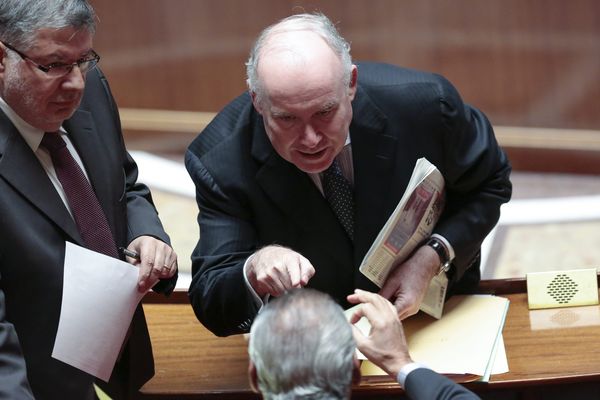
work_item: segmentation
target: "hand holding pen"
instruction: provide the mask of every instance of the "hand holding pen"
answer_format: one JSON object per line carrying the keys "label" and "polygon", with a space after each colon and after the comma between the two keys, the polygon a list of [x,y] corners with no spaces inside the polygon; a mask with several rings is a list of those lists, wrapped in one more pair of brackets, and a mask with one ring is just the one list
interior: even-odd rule
{"label": "hand holding pen", "polygon": [[139,274],[138,289],[141,292],[146,292],[156,284],[159,279],[167,279],[173,276],[177,270],[177,255],[169,245],[151,236],[140,236],[132,241],[127,248],[121,248],[122,253],[127,257],[127,261],[140,268]]}
{"label": "hand holding pen", "polygon": [[123,247],[120,247],[119,249],[125,256],[133,259],[139,261],[141,261],[141,259],[140,255],[136,252]]}

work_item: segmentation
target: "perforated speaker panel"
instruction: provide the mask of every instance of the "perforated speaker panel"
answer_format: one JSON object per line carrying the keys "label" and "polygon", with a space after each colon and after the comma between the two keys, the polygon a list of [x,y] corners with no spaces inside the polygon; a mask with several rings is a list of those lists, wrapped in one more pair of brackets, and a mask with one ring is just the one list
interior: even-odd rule
{"label": "perforated speaker panel", "polygon": [[598,304],[598,296],[597,273],[596,269],[576,269],[578,270],[555,271],[532,273],[527,273],[527,287],[529,308],[533,309],[576,306]]}

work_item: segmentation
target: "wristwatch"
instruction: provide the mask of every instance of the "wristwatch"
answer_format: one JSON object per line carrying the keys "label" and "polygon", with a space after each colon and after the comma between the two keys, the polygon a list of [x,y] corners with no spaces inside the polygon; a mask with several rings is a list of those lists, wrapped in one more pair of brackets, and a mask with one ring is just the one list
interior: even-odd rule
{"label": "wristwatch", "polygon": [[441,274],[442,272],[447,273],[450,269],[451,264],[450,257],[446,248],[442,241],[435,237],[431,237],[426,243],[426,245],[431,247],[438,255],[440,259],[440,266],[437,275]]}

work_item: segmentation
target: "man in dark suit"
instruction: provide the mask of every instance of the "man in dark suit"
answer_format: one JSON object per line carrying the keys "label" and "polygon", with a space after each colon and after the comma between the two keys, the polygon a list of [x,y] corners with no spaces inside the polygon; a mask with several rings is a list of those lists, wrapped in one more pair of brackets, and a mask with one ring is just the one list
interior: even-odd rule
{"label": "man in dark suit", "polygon": [[403,328],[394,306],[387,300],[377,294],[359,290],[349,296],[348,301],[363,304],[350,318],[353,324],[365,316],[373,326],[368,336],[364,336],[359,329],[349,324],[341,308],[327,295],[311,289],[293,289],[265,306],[252,325],[249,346],[250,365],[249,370],[251,386],[267,400],[275,398],[309,398],[350,399],[351,383],[359,383],[361,374],[355,348],[359,349],[367,358],[390,374],[404,389],[409,398],[416,400],[445,399],[479,399],[476,395],[459,385],[420,364],[414,363],[409,354]]}
{"label": "man in dark suit", "polygon": [[[0,325],[8,336],[0,344],[1,357],[12,357],[15,365],[26,365],[28,382],[36,399],[95,399],[93,376],[51,357],[61,310],[65,242],[69,241],[124,260],[117,248],[124,247],[139,254],[140,260],[128,259],[139,267],[138,291],[144,292],[149,289],[169,293],[173,290],[177,276],[177,258],[161,225],[147,187],[137,182],[137,168],[124,146],[117,109],[105,78],[95,67],[100,57],[91,49],[96,17],[90,5],[84,0],[59,0],[44,2],[37,0],[3,0],[0,4],[0,214],[0,289],[6,300],[6,313],[1,315]],[[149,338],[142,307],[138,306],[116,366],[106,388],[114,399],[127,398],[152,376],[154,369]],[[60,144],[57,155],[46,140]],[[0,387],[6,384],[4,379],[0,379]]]}
{"label": "man in dark suit", "polygon": [[[348,44],[331,23],[324,15],[294,15],[262,31],[247,63],[249,91],[225,107],[187,149],[186,166],[196,186],[199,209],[200,240],[192,256],[193,279],[188,293],[198,319],[218,336],[245,332],[268,296],[278,296],[292,287],[309,286],[327,292],[343,305],[354,288],[378,289],[357,270],[361,261],[405,191],[417,159],[425,157],[440,170],[445,179],[446,205],[430,239],[390,273],[379,294],[394,302],[401,319],[416,312],[432,277],[441,272],[448,275],[450,292],[471,291],[479,282],[479,247],[498,219],[500,205],[511,198],[510,164],[497,143],[491,126],[481,111],[463,103],[455,88],[441,76],[382,64],[368,63],[352,64]],[[337,215],[327,199],[328,171],[338,167],[353,192],[351,200],[353,222]]]}

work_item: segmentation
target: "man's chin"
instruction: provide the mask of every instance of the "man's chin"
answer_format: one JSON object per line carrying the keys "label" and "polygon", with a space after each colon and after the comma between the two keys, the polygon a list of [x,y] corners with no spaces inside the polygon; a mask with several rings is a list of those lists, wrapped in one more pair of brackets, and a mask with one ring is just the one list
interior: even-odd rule
{"label": "man's chin", "polygon": [[67,107],[57,108],[53,116],[53,121],[58,121],[62,124],[63,121],[69,119],[69,117],[70,119],[77,109],[77,107],[69,106],[71,107]]}
{"label": "man's chin", "polygon": [[320,173],[326,170],[331,164],[332,160],[323,159],[325,160],[320,160],[316,162],[314,161],[309,162],[305,161],[297,162],[295,164],[299,169],[306,173]]}
{"label": "man's chin", "polygon": [[37,127],[47,132],[53,132],[58,130],[63,125],[64,121],[68,119],[74,114],[75,110],[66,110],[62,112],[57,112],[53,113],[52,118],[40,122]]}

